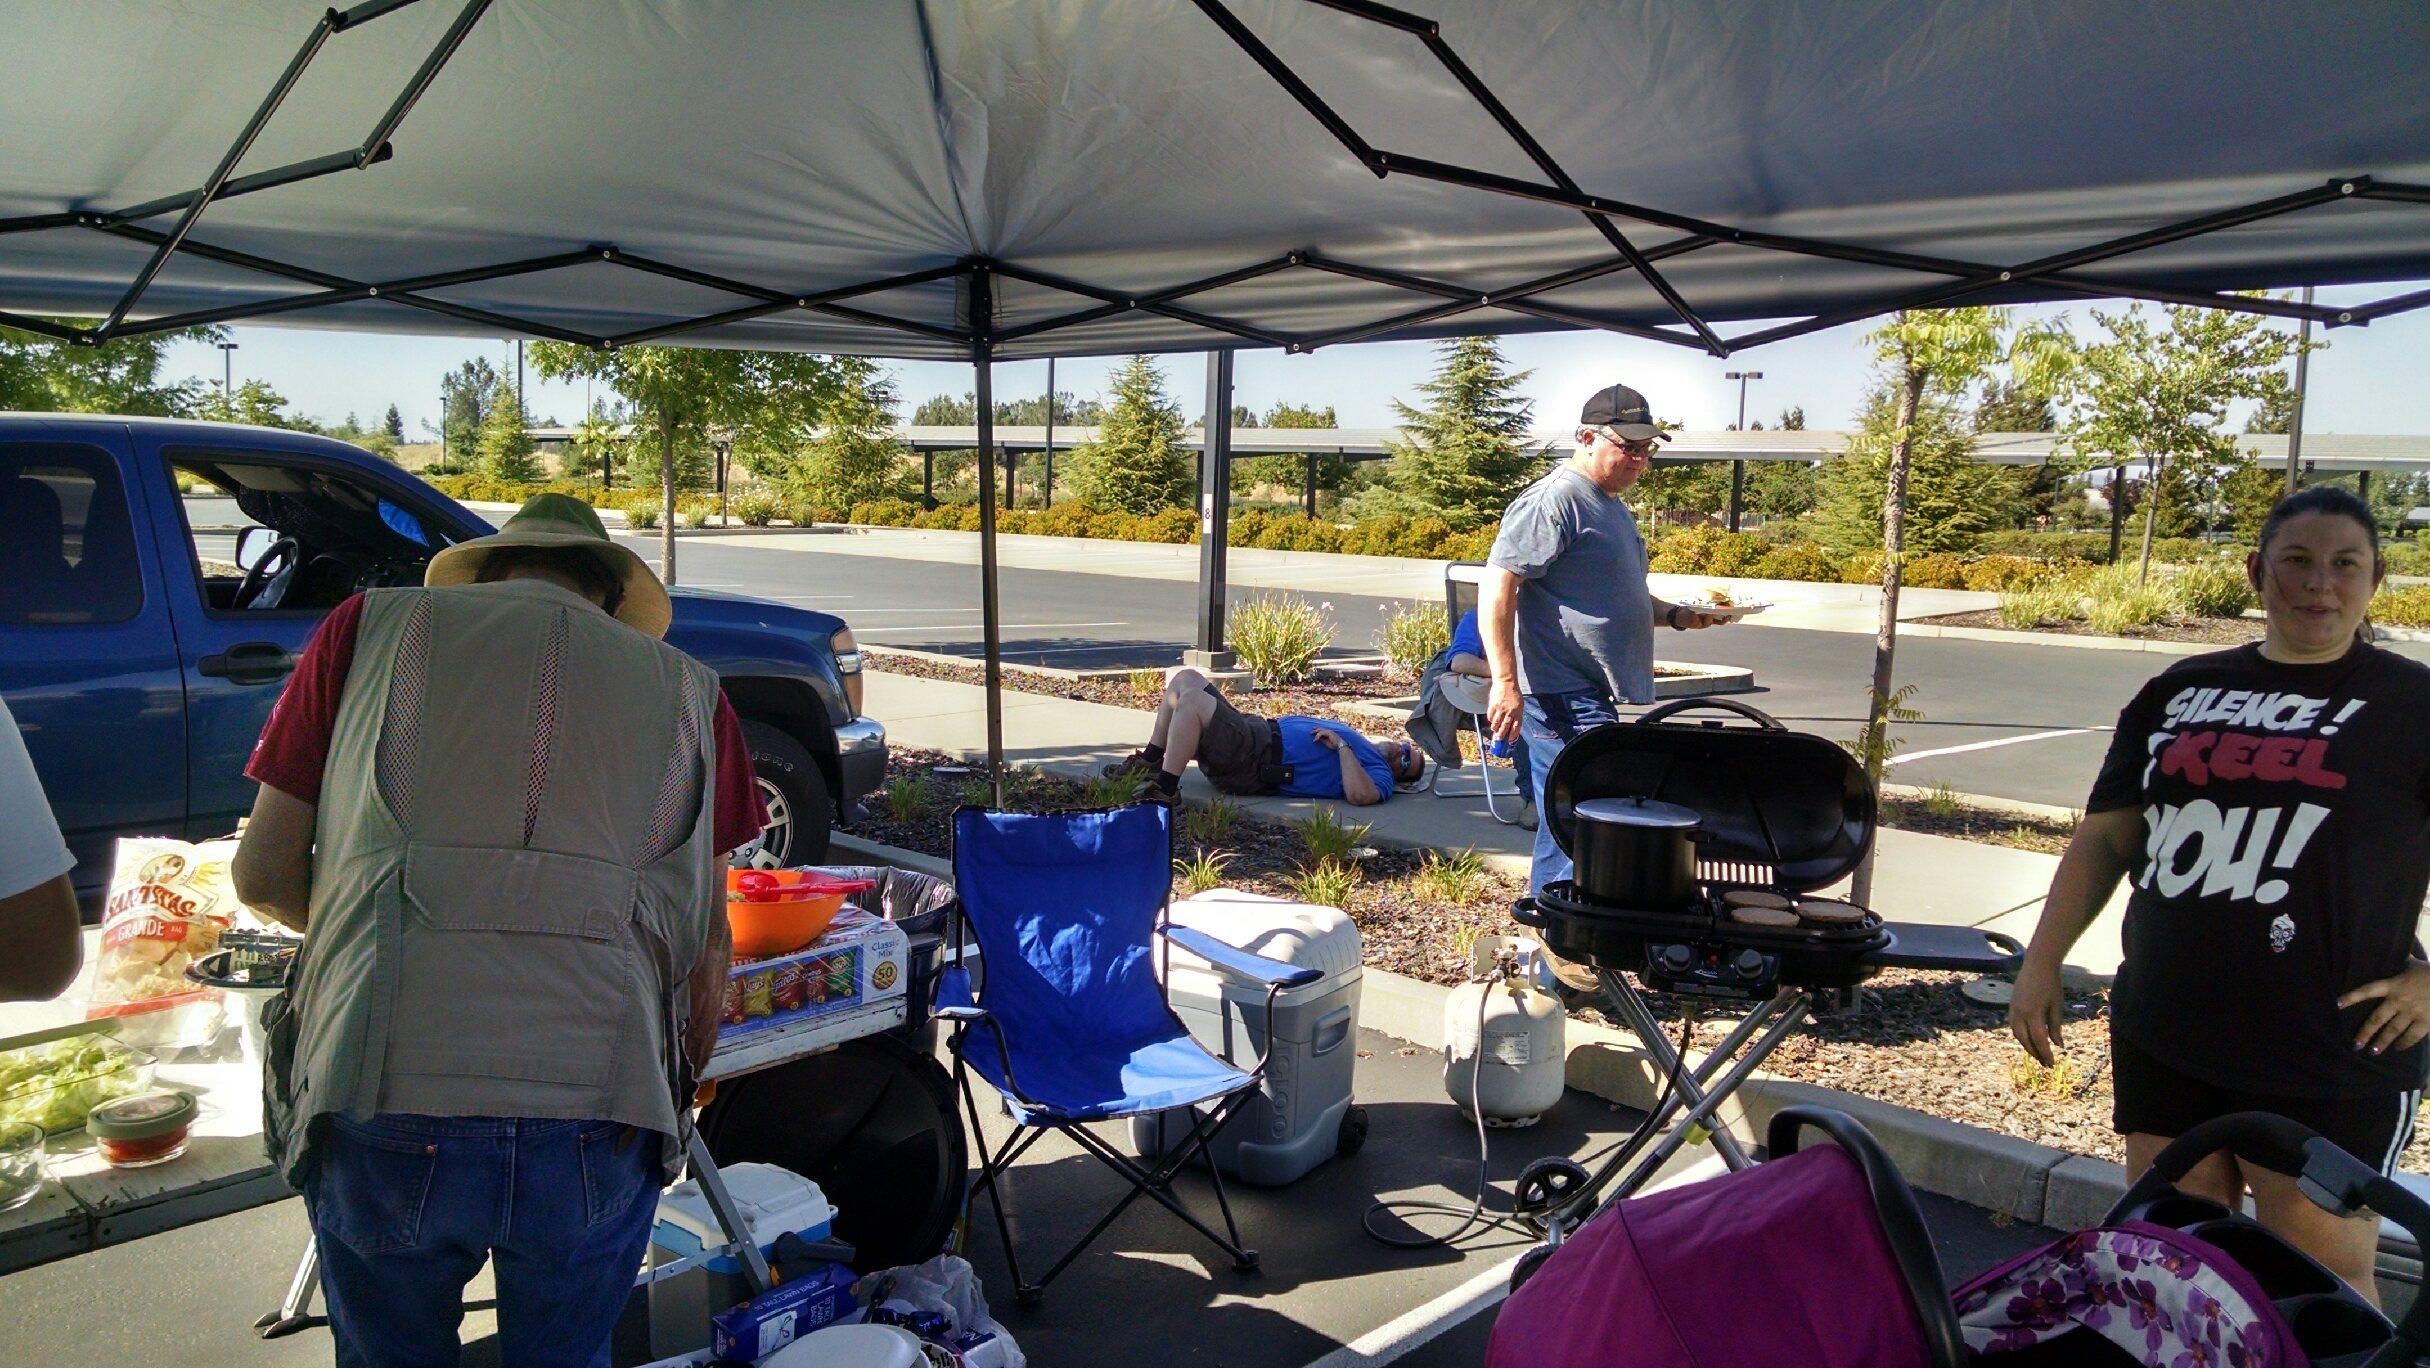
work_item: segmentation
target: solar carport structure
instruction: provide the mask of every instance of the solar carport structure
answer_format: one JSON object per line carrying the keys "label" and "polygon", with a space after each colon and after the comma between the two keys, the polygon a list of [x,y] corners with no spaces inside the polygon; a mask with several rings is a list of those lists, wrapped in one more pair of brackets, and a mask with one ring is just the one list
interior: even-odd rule
{"label": "solar carport structure", "polygon": [[[1720,355],[1900,308],[2098,296],[2202,304],[2348,327],[2430,303],[2430,291],[2322,308],[2225,292],[2430,278],[2430,9],[2412,0],[2171,2],[1488,0],[1397,8],[1355,0],[374,0],[342,11],[264,0],[9,5],[0,38],[18,58],[0,92],[0,323],[83,340],[233,321],[972,360],[985,416],[992,359],[1205,350],[1220,451],[1233,350],[1545,329],[1599,328]],[[1229,460],[1203,462],[1207,580],[1219,585]],[[982,481],[982,583],[991,685],[997,672],[993,498]],[[1220,602],[1210,597],[1200,647],[1221,647]]]}

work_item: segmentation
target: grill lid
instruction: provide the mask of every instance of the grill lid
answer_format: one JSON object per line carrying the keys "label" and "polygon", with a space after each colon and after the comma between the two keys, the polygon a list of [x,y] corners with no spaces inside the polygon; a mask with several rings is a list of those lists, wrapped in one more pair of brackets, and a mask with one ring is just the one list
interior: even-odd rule
{"label": "grill lid", "polygon": [[[1640,798],[1687,811],[1697,829],[1699,864],[1767,868],[1770,882],[1794,892],[1820,889],[1850,875],[1870,847],[1879,815],[1876,792],[1861,767],[1841,746],[1817,736],[1791,731],[1762,711],[1727,698],[1694,698],[1661,705],[1632,722],[1606,724],[1584,732],[1562,749],[1549,770],[1540,808],[1561,850],[1574,853],[1575,825],[1596,800]],[[1754,725],[1724,725],[1720,720],[1672,721],[1690,710],[1732,713]]]}

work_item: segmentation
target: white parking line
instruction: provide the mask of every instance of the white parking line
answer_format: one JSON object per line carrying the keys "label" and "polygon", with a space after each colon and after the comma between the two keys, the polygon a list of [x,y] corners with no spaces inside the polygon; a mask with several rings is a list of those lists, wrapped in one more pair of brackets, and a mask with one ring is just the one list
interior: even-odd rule
{"label": "white parking line", "polygon": [[1898,755],[1884,761],[1885,766],[1904,764],[1923,759],[1984,750],[2034,741],[2112,730],[2104,727],[2052,730]]}
{"label": "white parking line", "polygon": [[1510,1277],[1518,1256],[1488,1268],[1459,1286],[1311,1362],[1306,1368],[1372,1368],[1399,1360],[1444,1333],[1507,1299]]}

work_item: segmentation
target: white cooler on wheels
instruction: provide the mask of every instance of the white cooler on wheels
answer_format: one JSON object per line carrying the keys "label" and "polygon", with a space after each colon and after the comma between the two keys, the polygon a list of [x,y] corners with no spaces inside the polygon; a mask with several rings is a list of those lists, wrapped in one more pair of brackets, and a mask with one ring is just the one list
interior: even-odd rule
{"label": "white cooler on wheels", "polygon": [[[1281,993],[1274,1006],[1272,1051],[1262,1092],[1209,1144],[1209,1153],[1224,1173],[1261,1187],[1290,1183],[1332,1156],[1354,1152],[1365,1140],[1366,1114],[1352,1103],[1362,962],[1362,945],[1355,923],[1338,909],[1218,889],[1172,906],[1170,920],[1267,959],[1322,971],[1318,981]],[[1176,1015],[1202,1045],[1246,1068],[1265,1047],[1265,989],[1231,980],[1177,946],[1171,947],[1167,991]],[[1132,1119],[1133,1148],[1151,1160],[1179,1144],[1194,1120],[1187,1108]]]}

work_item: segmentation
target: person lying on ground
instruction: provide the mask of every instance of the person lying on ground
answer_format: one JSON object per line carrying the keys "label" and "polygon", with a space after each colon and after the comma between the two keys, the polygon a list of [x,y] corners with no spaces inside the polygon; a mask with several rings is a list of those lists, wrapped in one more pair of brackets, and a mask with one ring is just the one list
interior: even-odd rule
{"label": "person lying on ground", "polygon": [[1379,744],[1341,723],[1300,716],[1265,718],[1236,707],[1199,671],[1183,667],[1169,674],[1148,746],[1104,770],[1107,775],[1147,775],[1152,796],[1170,797],[1177,793],[1180,777],[1194,758],[1211,784],[1223,793],[1244,796],[1273,795],[1343,799],[1357,807],[1385,802],[1397,789],[1423,779],[1425,759],[1414,744],[1404,741]]}

